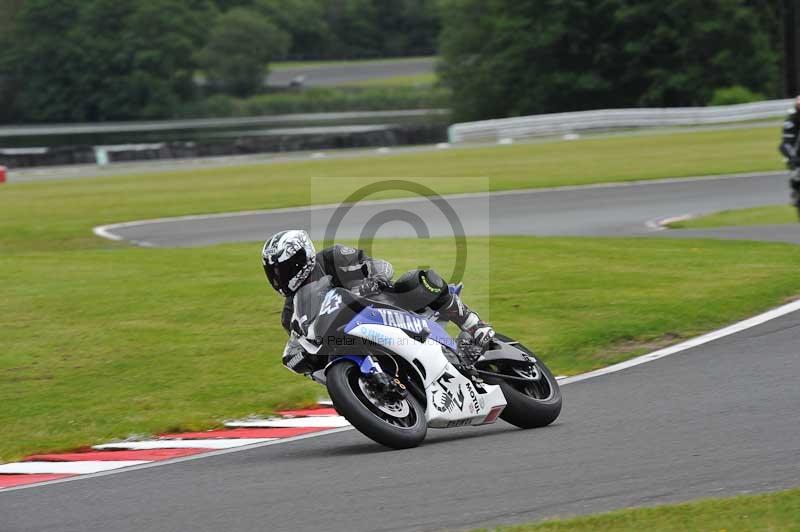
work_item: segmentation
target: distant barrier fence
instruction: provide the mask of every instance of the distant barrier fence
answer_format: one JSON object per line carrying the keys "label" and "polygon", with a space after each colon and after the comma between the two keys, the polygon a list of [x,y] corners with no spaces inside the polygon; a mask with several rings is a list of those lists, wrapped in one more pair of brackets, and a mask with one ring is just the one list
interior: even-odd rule
{"label": "distant barrier fence", "polygon": [[626,128],[711,125],[782,117],[792,105],[794,100],[787,99],[723,106],[678,108],[643,108],[596,110],[538,115],[462,123],[451,125],[448,130],[448,136],[451,143],[499,141],[506,139],[520,139],[572,133],[581,131]]}
{"label": "distant barrier fence", "polygon": [[68,124],[0,126],[0,137],[12,137],[96,134],[133,133],[186,130],[223,129],[309,123],[341,122],[359,120],[418,118],[432,116],[447,116],[448,109],[413,109],[409,110],[364,111],[270,115],[247,117],[144,121]]}
{"label": "distant barrier fence", "polygon": [[428,144],[440,142],[446,137],[446,124],[420,122],[407,124],[385,125],[355,125],[288,128],[274,128],[266,130],[231,132],[190,141],[174,141],[105,145],[77,144],[67,146],[4,148],[0,137],[0,165],[12,168],[80,164],[94,164],[103,165],[119,162],[243,155],[263,153],[280,153],[307,150],[319,150],[397,146],[415,144]]}
{"label": "distant barrier fence", "polygon": [[[99,123],[0,126],[0,164],[10,168],[95,163],[101,165],[125,161],[223,156],[307,150],[375,147],[440,142],[444,139],[448,111],[443,109],[414,109],[410,110],[365,111],[272,115],[252,117]],[[151,141],[161,136],[178,140]],[[29,142],[40,146],[18,146]]]}

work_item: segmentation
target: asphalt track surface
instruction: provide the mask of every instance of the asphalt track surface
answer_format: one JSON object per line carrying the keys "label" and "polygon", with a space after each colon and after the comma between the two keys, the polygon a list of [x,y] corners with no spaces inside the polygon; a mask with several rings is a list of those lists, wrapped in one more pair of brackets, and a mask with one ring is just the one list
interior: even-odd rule
{"label": "asphalt track surface", "polygon": [[379,80],[401,76],[412,76],[431,73],[435,72],[436,62],[436,57],[422,57],[393,60],[385,62],[375,61],[361,62],[357,61],[349,64],[312,65],[276,70],[269,74],[267,83],[272,86],[288,86],[291,81],[299,76],[303,76],[303,85],[314,87],[333,86],[345,84]]}
{"label": "asphalt track surface", "polygon": [[[800,243],[800,228],[791,225],[762,228],[734,228],[682,231],[660,231],[654,224],[657,220],[688,214],[698,214],[786,202],[788,186],[784,173],[733,176],[604,185],[454,196],[445,197],[446,203],[455,211],[463,225],[463,232],[469,235],[521,235],[632,236],[742,238],[753,236],[757,239]],[[324,238],[331,218],[340,206],[333,206],[308,209],[288,209],[217,216],[210,218],[169,219],[110,229],[122,238],[150,246],[202,246],[233,241],[257,241],[288,227],[305,227],[315,239]],[[391,209],[402,209],[425,221],[429,236],[449,237],[455,233],[438,208],[425,197],[399,201],[362,203],[347,214],[335,235],[339,238],[357,238],[370,220]],[[419,233],[408,223],[392,222],[383,226],[377,234],[381,237],[415,237]]]}
{"label": "asphalt track surface", "polygon": [[[800,313],[795,313],[653,362],[564,386],[564,410],[555,425],[524,432],[501,422],[490,427],[432,431],[420,449],[388,452],[353,430],[305,440],[105,476],[0,493],[0,531],[30,531],[255,530],[436,530],[533,521],[548,517],[592,513],[614,509],[788,488],[800,485],[800,393],[796,384],[800,369]],[[666,235],[645,223],[663,217],[785,201],[786,185],[782,175],[759,176],[495,195],[491,199],[489,224],[496,234]],[[129,238],[149,239],[160,245],[202,245],[227,239],[259,239],[277,227],[299,223],[288,211],[269,216],[217,218],[131,227],[119,231]],[[448,200],[459,211],[467,208],[466,232],[485,226],[472,224],[480,209],[475,196]],[[354,221],[342,225],[340,236],[356,236],[359,217],[366,219],[378,205],[353,210]],[[799,242],[794,225],[767,231],[770,239]],[[392,207],[432,209],[408,200]],[[733,237],[728,233],[701,232],[702,236]]]}

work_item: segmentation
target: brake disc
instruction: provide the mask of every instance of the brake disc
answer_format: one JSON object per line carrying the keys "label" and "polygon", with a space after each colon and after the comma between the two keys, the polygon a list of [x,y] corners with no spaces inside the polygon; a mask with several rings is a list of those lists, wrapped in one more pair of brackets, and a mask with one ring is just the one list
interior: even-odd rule
{"label": "brake disc", "polygon": [[410,407],[407,401],[404,399],[387,400],[387,398],[379,396],[369,384],[361,377],[358,379],[359,387],[365,396],[374,406],[387,415],[398,418],[406,418],[410,413]]}

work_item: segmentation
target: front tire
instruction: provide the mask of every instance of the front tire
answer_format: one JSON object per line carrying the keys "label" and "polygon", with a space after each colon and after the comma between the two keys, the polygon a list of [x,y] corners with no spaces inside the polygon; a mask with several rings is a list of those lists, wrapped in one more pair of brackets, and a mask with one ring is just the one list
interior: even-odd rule
{"label": "front tire", "polygon": [[424,409],[416,399],[410,394],[395,403],[383,404],[376,402],[375,397],[368,397],[369,390],[358,367],[349,360],[335,364],[327,370],[327,386],[330,397],[337,411],[347,419],[355,428],[374,441],[390,448],[401,449],[416,447],[425,439],[427,427]]}

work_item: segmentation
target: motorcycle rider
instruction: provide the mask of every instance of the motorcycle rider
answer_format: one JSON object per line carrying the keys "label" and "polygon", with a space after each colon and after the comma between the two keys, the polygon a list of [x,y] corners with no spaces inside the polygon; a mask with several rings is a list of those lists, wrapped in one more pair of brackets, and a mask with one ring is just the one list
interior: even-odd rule
{"label": "motorcycle rider", "polygon": [[484,348],[495,336],[494,330],[462,302],[459,295],[451,293],[448,284],[433,270],[413,270],[403,274],[392,284],[393,266],[386,261],[369,257],[364,251],[337,244],[317,253],[308,234],[302,230],[285,230],[274,235],[265,242],[262,251],[262,264],[267,278],[274,289],[286,298],[281,317],[282,326],[291,334],[283,353],[283,364],[293,371],[303,374],[312,371],[311,364],[290,328],[294,309],[294,294],[305,284],[316,281],[327,275],[332,276],[332,286],[358,290],[361,294],[373,294],[380,291],[391,294],[401,307],[417,312],[428,306],[438,312],[440,317],[452,322],[471,336],[473,343]]}
{"label": "motorcycle rider", "polygon": [[800,95],[798,95],[795,102],[795,106],[791,109],[783,124],[782,133],[782,141],[779,146],[779,150],[787,160],[787,166],[791,172],[789,184],[792,191],[791,195],[794,206],[800,209],[800,168],[800,154],[798,154],[798,140],[800,137]]}

